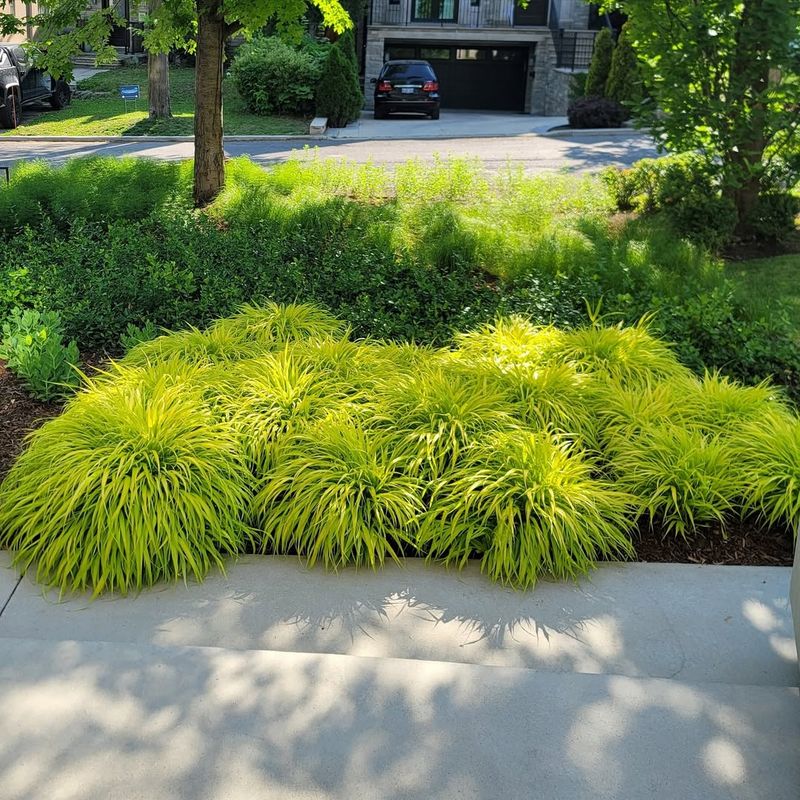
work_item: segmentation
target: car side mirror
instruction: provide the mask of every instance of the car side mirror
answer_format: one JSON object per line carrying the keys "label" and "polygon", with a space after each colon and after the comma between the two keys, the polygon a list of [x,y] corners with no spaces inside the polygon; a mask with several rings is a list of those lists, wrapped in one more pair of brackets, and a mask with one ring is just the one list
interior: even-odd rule
{"label": "car side mirror", "polygon": [[377,82],[377,78],[371,78],[370,80],[370,84],[375,85]]}

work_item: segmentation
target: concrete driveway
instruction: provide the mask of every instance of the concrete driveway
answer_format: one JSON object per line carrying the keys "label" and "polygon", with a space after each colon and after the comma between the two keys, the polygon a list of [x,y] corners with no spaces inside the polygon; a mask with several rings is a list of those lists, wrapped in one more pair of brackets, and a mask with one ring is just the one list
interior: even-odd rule
{"label": "concrete driveway", "polygon": [[472,565],[460,574],[412,561],[377,572],[345,570],[338,575],[304,568],[295,558],[247,557],[199,585],[157,588],[134,598],[60,601],[31,582],[0,571],[0,697],[0,796],[5,800],[408,800],[764,800],[796,800],[800,776],[800,692],[788,601],[789,568],[719,567],[650,564],[606,565],[580,584],[542,583],[532,592],[515,592],[490,583]]}
{"label": "concrete driveway", "polygon": [[539,117],[517,113],[468,111],[443,109],[438,120],[432,120],[421,114],[397,114],[383,120],[374,120],[372,111],[363,111],[359,120],[348,124],[345,128],[327,129],[326,138],[341,139],[367,139],[374,140],[397,139],[467,138],[476,137],[516,136],[546,132],[556,126],[566,124],[566,117]]}

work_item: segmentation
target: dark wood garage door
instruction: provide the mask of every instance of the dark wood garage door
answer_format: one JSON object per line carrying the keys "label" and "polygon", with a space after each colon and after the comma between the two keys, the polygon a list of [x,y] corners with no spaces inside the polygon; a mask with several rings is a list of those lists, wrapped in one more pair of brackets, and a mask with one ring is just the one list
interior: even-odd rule
{"label": "dark wood garage door", "polygon": [[435,70],[439,81],[443,107],[461,109],[523,111],[526,85],[529,51],[527,47],[498,47],[461,44],[454,46],[422,46],[411,43],[387,43],[385,55],[387,59],[417,58],[429,61]]}

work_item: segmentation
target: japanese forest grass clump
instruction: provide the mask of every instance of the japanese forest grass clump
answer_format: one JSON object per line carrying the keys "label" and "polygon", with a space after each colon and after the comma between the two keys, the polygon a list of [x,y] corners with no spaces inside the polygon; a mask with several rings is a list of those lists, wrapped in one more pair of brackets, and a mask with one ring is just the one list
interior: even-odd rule
{"label": "japanese forest grass clump", "polygon": [[791,526],[800,521],[800,422],[774,386],[743,387],[718,374],[695,377],[646,328],[594,325],[577,331],[537,326],[520,317],[509,317],[456,336],[452,348],[435,349],[404,343],[351,339],[341,321],[313,305],[251,305],[207,328],[171,333],[134,345],[128,354],[82,387],[58,417],[39,428],[0,488],[0,546],[14,550],[18,565],[61,590],[133,591],[160,581],[202,577],[232,554],[251,551],[298,555],[331,568],[378,565],[411,554],[460,566],[476,557],[489,577],[516,587],[532,587],[540,577],[573,578],[586,572],[596,560],[631,556],[638,528],[650,525],[664,535],[725,534],[725,524],[743,516],[759,517],[771,526]]}

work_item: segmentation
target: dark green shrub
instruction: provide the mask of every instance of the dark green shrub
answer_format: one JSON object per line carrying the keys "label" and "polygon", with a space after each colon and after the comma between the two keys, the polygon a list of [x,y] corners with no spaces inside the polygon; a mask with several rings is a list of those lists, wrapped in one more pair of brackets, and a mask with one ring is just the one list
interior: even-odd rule
{"label": "dark green shrub", "polygon": [[748,221],[750,229],[758,240],[775,241],[781,240],[796,229],[796,218],[800,211],[800,198],[790,192],[768,191],[761,194],[754,210]]}
{"label": "dark green shrub", "polygon": [[40,400],[48,401],[67,393],[78,385],[79,377],[76,370],[79,354],[75,341],[63,343],[63,330],[59,316],[53,312],[40,313],[35,310],[22,310],[18,308],[12,312],[9,320],[3,324],[0,345],[0,358],[6,361],[7,368],[21,378],[28,390]]}
{"label": "dark green shrub", "polygon": [[254,113],[263,115],[276,114],[303,115],[313,112],[314,91],[321,72],[321,60],[317,49],[311,47],[303,49],[291,46],[277,37],[263,37],[243,46],[232,65],[231,72],[234,82],[248,109]]}
{"label": "dark green shrub", "polygon": [[614,48],[613,35],[608,27],[603,27],[596,35],[590,67],[586,77],[585,92],[585,97],[603,97],[610,72]]}
{"label": "dark green shrub", "polygon": [[605,96],[622,104],[626,111],[626,118],[630,118],[630,107],[634,106],[642,99],[641,78],[639,71],[637,57],[628,37],[628,28],[627,23],[622,28],[618,40],[614,49],[607,81],[605,87]]}
{"label": "dark green shrub", "polygon": [[593,96],[587,96],[574,101],[568,108],[567,115],[570,126],[574,128],[619,128],[627,117],[625,109],[617,101]]}
{"label": "dark green shrub", "polygon": [[316,90],[316,114],[328,118],[329,127],[344,127],[349,122],[357,118],[363,105],[363,95],[360,88],[354,60],[346,54],[338,44],[330,48]]}

